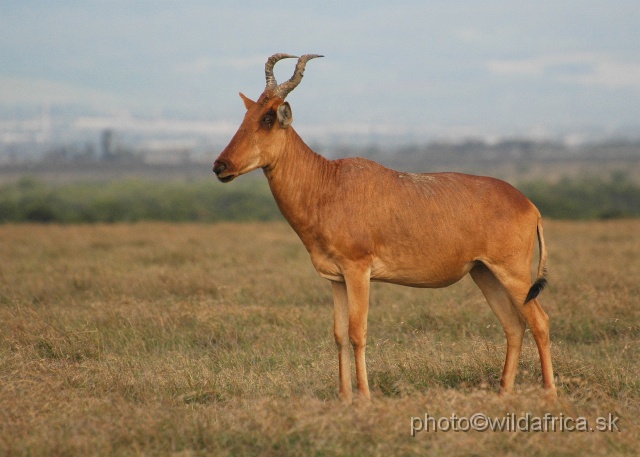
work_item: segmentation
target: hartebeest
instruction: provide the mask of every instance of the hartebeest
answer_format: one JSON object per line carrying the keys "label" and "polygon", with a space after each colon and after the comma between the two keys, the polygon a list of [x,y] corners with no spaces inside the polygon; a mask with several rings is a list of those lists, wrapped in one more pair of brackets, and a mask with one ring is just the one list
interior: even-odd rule
{"label": "hartebeest", "polygon": [[[213,169],[219,180],[226,183],[245,173],[262,168],[280,210],[304,244],[319,275],[331,281],[334,304],[334,334],[339,352],[340,397],[349,403],[352,398],[349,341],[354,347],[358,394],[370,399],[365,359],[370,281],[380,281],[416,287],[437,288],[453,284],[469,273],[482,292],[504,329],[507,341],[506,359],[501,380],[501,392],[509,392],[513,388],[526,323],[530,328],[539,351],[544,387],[551,398],[556,396],[550,350],[549,319],[536,298],[545,285],[545,265],[547,257],[539,211],[524,195],[507,183],[493,178],[454,173],[415,174],[395,171],[363,158],[328,160],[312,151],[292,128],[292,110],[285,98],[301,82],[306,63],[320,55],[305,55],[299,58],[292,79],[278,85],[272,72],[276,61],[297,56],[276,53],[266,61],[266,87],[256,103],[240,93],[247,111],[236,134],[214,163]],[[533,285],[530,272],[536,239],[539,245],[540,257],[537,276]]]}

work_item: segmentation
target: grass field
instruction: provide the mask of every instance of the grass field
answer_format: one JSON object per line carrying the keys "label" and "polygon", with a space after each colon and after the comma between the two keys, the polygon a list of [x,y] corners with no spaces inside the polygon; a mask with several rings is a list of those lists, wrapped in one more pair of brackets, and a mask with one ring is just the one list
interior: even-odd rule
{"label": "grass field", "polygon": [[[230,224],[5,225],[0,226],[0,455],[268,455],[574,455],[637,455],[640,443],[640,220],[596,222],[545,222],[545,232],[550,258],[550,285],[540,298],[551,319],[552,350],[559,389],[559,402],[549,405],[542,400],[538,355],[530,333],[526,335],[515,395],[496,396],[506,343],[499,324],[470,278],[446,289],[424,290],[373,284],[369,326],[368,363],[373,402],[343,406],[337,399],[337,354],[332,334],[332,307],[329,283],[317,277],[301,244],[288,226],[281,222]],[[619,416],[617,432],[456,431],[411,433],[412,417],[469,417],[478,412],[493,417],[530,414],[541,418],[547,412],[559,417],[585,417],[594,428],[598,417]]]}

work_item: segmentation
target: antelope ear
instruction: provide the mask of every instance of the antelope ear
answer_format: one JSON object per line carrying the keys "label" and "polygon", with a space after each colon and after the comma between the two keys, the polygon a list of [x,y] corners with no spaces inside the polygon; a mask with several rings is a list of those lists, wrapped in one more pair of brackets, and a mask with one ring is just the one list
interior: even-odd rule
{"label": "antelope ear", "polygon": [[285,102],[279,106],[277,110],[277,115],[279,123],[282,128],[288,128],[291,124],[293,120],[292,112],[290,106],[288,102]]}
{"label": "antelope ear", "polygon": [[255,103],[255,102],[247,97],[242,93],[240,92],[239,94],[242,99],[247,110],[249,110]]}

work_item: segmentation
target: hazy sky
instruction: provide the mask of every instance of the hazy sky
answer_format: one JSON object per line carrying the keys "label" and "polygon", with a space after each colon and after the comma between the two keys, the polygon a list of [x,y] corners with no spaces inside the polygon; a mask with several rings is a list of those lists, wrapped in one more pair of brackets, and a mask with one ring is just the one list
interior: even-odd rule
{"label": "hazy sky", "polygon": [[[56,0],[3,0],[0,4],[0,110],[5,118],[50,103],[53,111],[74,109],[81,115],[179,118],[238,125],[244,110],[238,91],[255,99],[264,88],[264,61],[275,52],[323,54],[327,57],[309,62],[303,83],[289,96],[298,128],[313,133],[358,130],[452,132],[540,133],[590,128],[611,131],[640,128],[640,4],[639,0],[602,1],[578,0],[392,1],[270,1]],[[278,63],[275,74],[280,82],[290,77],[295,61]]]}

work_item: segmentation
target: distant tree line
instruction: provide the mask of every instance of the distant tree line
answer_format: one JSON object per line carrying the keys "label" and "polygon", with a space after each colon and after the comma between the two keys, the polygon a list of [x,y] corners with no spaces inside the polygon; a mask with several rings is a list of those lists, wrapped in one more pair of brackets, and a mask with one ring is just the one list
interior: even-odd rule
{"label": "distant tree line", "polygon": [[[520,163],[549,162],[573,160],[598,162],[616,160],[640,160],[640,140],[611,140],[570,146],[562,142],[512,138],[493,142],[470,139],[460,142],[439,142],[408,144],[399,146],[375,144],[360,146],[354,144],[325,146],[313,143],[311,148],[330,158],[350,156],[361,156],[369,158],[396,169],[426,171],[438,164],[453,165],[464,163],[479,164],[513,162]],[[189,162],[201,152],[189,147],[177,148],[170,146],[161,152],[146,149],[142,143],[131,140],[127,142],[113,130],[107,129],[102,131],[98,143],[51,145],[40,154],[2,150],[0,145],[0,167],[24,163],[45,165],[58,164],[100,165],[106,163],[142,164],[153,162],[182,163]],[[206,148],[219,151],[223,148],[224,143]]]}
{"label": "distant tree line", "polygon": [[633,182],[622,172],[614,172],[607,178],[599,176],[586,176],[575,178],[565,178],[551,184],[541,181],[523,183],[518,186],[536,205],[545,217],[560,219],[603,219],[640,217],[640,187]]}
{"label": "distant tree line", "polygon": [[250,179],[226,189],[209,179],[192,182],[129,179],[109,182],[93,182],[66,184],[53,184],[26,177],[15,183],[0,186],[0,222],[85,223],[107,222],[133,222],[146,220],[171,221],[200,221],[198,222],[269,220],[282,218],[265,182]]}
{"label": "distant tree line", "polygon": [[[264,179],[249,177],[230,186],[221,186],[211,180],[177,181],[127,179],[108,182],[93,182],[66,184],[56,184],[27,177],[13,183],[0,186],[0,223],[19,222],[59,223],[133,222],[147,220],[212,222],[223,221],[277,220],[282,218]],[[517,186],[537,205],[544,217],[559,219],[602,219],[640,217],[640,186],[634,183],[621,172],[605,178],[597,177],[566,178],[554,183],[539,181],[523,182]]]}
{"label": "distant tree line", "polygon": [[511,139],[492,143],[471,140],[459,143],[444,143],[436,142],[422,145],[418,144],[386,149],[379,146],[371,146],[358,148],[350,146],[327,151],[327,155],[338,157],[343,155],[368,157],[395,169],[426,171],[433,165],[441,164],[445,165],[472,164],[502,164],[506,162],[523,164],[565,161],[588,161],[597,163],[611,160],[632,161],[640,161],[640,142],[616,141],[588,144],[573,147],[558,142]]}

